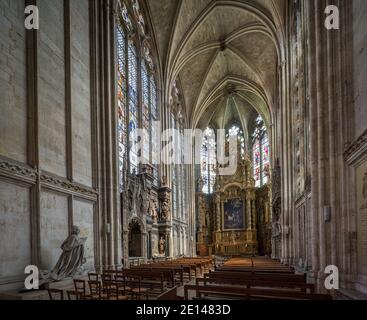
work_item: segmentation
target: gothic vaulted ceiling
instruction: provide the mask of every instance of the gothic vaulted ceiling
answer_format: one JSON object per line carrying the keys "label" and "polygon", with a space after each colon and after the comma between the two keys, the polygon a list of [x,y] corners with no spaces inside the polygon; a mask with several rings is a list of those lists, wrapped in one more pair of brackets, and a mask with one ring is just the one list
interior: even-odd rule
{"label": "gothic vaulted ceiling", "polygon": [[147,4],[149,9],[162,66],[166,88],[168,93],[173,82],[178,80],[182,91],[188,122],[191,127],[204,127],[208,122],[222,128],[233,117],[239,117],[245,130],[246,121],[257,113],[261,114],[268,125],[271,121],[269,109],[273,101],[276,73],[279,62],[279,29],[284,9],[284,0],[148,0]]}

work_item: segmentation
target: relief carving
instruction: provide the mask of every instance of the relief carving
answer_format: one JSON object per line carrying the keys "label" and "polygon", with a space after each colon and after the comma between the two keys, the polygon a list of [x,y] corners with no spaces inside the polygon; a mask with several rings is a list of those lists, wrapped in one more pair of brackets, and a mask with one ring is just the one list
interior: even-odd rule
{"label": "relief carving", "polygon": [[164,176],[162,183],[163,186],[160,188],[158,198],[159,196],[160,206],[160,220],[164,222],[170,220],[171,218],[171,191],[168,187],[163,185],[167,185],[167,181],[165,177]]}

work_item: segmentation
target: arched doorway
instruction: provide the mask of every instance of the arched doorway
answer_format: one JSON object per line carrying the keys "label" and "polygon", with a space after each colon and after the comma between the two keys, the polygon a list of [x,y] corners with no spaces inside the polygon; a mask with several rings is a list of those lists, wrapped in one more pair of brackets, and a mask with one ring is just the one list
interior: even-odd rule
{"label": "arched doorway", "polygon": [[130,224],[129,231],[129,257],[141,257],[143,256],[142,249],[142,232],[140,224],[136,221],[134,221]]}

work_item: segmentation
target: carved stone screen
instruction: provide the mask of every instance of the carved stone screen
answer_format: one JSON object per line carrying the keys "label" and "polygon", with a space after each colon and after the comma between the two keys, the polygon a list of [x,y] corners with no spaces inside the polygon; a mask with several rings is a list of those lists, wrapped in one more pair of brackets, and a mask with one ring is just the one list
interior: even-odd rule
{"label": "carved stone screen", "polygon": [[223,222],[224,230],[228,230],[243,229],[244,227],[244,219],[243,217],[244,213],[244,209],[243,200],[241,199],[230,199],[225,202],[224,203],[224,220]]}

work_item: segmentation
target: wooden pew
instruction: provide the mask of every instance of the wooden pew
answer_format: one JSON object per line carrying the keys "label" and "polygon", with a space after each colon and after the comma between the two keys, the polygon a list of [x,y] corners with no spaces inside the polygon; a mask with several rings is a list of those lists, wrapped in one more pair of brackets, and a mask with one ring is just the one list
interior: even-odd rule
{"label": "wooden pew", "polygon": [[268,273],[279,273],[290,274],[294,274],[294,270],[290,268],[286,267],[274,267],[260,266],[256,267],[246,266],[223,266],[216,269],[217,271],[221,271],[242,272],[247,272]]}
{"label": "wooden pew", "polygon": [[242,279],[264,281],[287,282],[302,283],[306,283],[306,275],[286,274],[263,273],[243,272],[221,271],[213,271],[215,272],[210,272],[204,275],[205,278],[226,279],[234,279],[232,280]]}
{"label": "wooden pew", "polygon": [[212,285],[216,284],[220,285],[224,285],[243,286],[247,288],[285,288],[294,290],[298,290],[304,292],[315,293],[315,286],[312,284],[303,283],[299,282],[291,282],[269,281],[264,280],[244,279],[240,279],[206,278],[196,278],[196,285]]}
{"label": "wooden pew", "polygon": [[244,288],[235,287],[231,286],[210,286],[184,285],[184,294],[185,300],[189,300],[189,291],[195,291],[195,299],[202,299],[205,295],[205,299],[214,298],[218,298],[254,300],[332,300],[332,296],[328,295],[317,294],[311,293],[305,293],[297,291],[278,290],[270,289]]}
{"label": "wooden pew", "polygon": [[[138,281],[140,287],[149,289],[149,293],[153,293],[156,289],[163,293],[167,288],[167,283],[166,278],[164,272],[157,271],[153,270],[154,271],[149,271],[129,269],[124,269],[126,270],[119,271],[117,274],[124,277],[128,287],[129,286],[128,282]],[[171,277],[169,281],[172,281]]]}
{"label": "wooden pew", "polygon": [[177,295],[177,287],[175,287],[171,289],[162,294],[157,297],[157,300],[163,300],[167,301],[178,300],[184,300],[184,298]]}
{"label": "wooden pew", "polygon": [[175,275],[179,274],[180,282],[183,283],[184,279],[184,271],[182,267],[180,267],[172,265],[167,265],[153,264],[151,265],[146,265],[138,267],[134,267],[130,270],[144,271],[148,271],[152,272],[155,271],[160,272],[164,272],[165,274],[169,274],[170,280],[170,281],[174,287],[175,283]]}
{"label": "wooden pew", "polygon": [[288,266],[282,264],[277,261],[272,260],[267,258],[258,257],[256,258],[238,258],[232,259],[228,261],[222,266],[217,269],[220,270],[227,271],[248,272],[252,272],[273,273],[287,273],[289,274],[294,273],[294,269]]}

